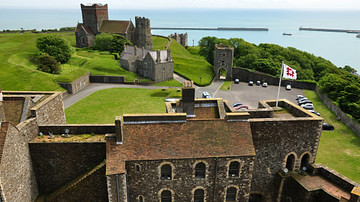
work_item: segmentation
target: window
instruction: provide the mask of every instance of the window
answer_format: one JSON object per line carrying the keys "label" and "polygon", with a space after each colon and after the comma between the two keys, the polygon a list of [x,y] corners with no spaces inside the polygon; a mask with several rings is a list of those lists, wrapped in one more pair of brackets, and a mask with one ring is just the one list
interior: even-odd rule
{"label": "window", "polygon": [[172,169],[170,164],[164,164],[166,165],[162,165],[161,168],[161,179],[164,180],[171,180],[172,178]]}
{"label": "window", "polygon": [[198,163],[197,165],[196,163],[195,170],[195,178],[205,178],[206,169],[206,165],[203,163]]}
{"label": "window", "polygon": [[294,167],[295,160],[295,156],[292,154],[290,154],[287,158],[286,164],[286,168],[290,171],[293,171]]}
{"label": "window", "polygon": [[202,189],[197,189],[196,191],[195,189],[194,196],[194,202],[204,202],[204,190]]}
{"label": "window", "polygon": [[226,201],[236,201],[236,195],[237,189],[235,187],[231,187],[227,189],[226,196]]}
{"label": "window", "polygon": [[170,191],[168,190],[163,190],[161,194],[161,202],[171,202],[172,200],[172,195]]}
{"label": "window", "polygon": [[234,161],[230,163],[229,168],[229,177],[238,177],[239,175],[239,173],[240,163],[236,161]]}
{"label": "window", "polygon": [[136,164],[135,168],[136,172],[140,172],[141,170],[141,169],[140,165]]}
{"label": "window", "polygon": [[139,196],[138,198],[138,202],[144,202],[143,196]]}

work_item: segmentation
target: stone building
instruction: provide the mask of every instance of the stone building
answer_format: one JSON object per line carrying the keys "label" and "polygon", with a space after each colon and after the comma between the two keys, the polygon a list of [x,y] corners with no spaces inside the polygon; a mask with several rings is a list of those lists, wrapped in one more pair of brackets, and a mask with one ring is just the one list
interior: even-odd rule
{"label": "stone building", "polygon": [[170,35],[169,34],[169,38],[171,38],[175,40],[179,43],[184,47],[186,48],[188,45],[188,35],[187,33],[183,34],[179,34],[175,33]]}
{"label": "stone building", "polygon": [[214,58],[214,70],[215,80],[219,79],[232,80],[232,72],[233,60],[234,50],[232,47],[225,45],[221,44],[217,44],[215,45]]}
{"label": "stone building", "polygon": [[143,48],[137,48],[137,46],[125,46],[123,51],[120,55],[120,59],[121,67],[127,70],[132,72],[136,72],[142,76],[148,78],[157,82],[162,81],[168,80],[173,78],[173,60],[170,54],[170,50],[160,50],[154,51]]}
{"label": "stone building", "polygon": [[144,47],[147,49],[152,49],[152,44],[150,22],[149,18],[135,17],[136,27],[133,24],[131,20],[127,21],[113,20],[108,20],[108,5],[96,4],[91,4],[85,5],[81,4],[82,15],[83,23],[78,23],[75,31],[76,41],[76,47],[82,48],[83,47],[90,47],[94,45],[95,36],[101,33],[119,34],[123,36],[131,42],[139,47]]}

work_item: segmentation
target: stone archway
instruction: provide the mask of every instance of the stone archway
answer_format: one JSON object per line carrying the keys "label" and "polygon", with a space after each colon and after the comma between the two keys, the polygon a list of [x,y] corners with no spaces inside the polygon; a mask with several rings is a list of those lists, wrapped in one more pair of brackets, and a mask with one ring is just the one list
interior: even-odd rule
{"label": "stone archway", "polygon": [[218,74],[218,78],[216,79],[222,80],[226,80],[227,76],[227,72],[225,68],[220,68]]}
{"label": "stone archway", "polygon": [[[215,79],[217,80],[219,79],[232,80],[232,74],[233,58],[233,54],[234,50],[232,47],[221,44],[217,44],[215,45],[214,64],[214,71]],[[221,75],[225,72],[226,72],[225,75]]]}

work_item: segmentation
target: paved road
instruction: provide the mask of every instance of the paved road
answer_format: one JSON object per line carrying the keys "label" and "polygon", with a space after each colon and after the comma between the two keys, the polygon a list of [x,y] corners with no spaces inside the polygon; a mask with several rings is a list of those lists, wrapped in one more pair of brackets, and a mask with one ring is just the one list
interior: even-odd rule
{"label": "paved road", "polygon": [[[277,98],[278,86],[274,86],[270,85],[267,87],[258,86],[254,85],[249,87],[248,84],[244,82],[240,82],[239,84],[232,83],[230,91],[219,90],[215,93],[215,97],[222,98],[229,100],[231,104],[239,102],[249,106],[250,109],[254,109],[258,107],[258,100],[274,100]],[[301,94],[303,95],[303,89],[297,89],[293,88],[289,91],[285,90],[285,87],[280,87],[280,94],[279,98],[281,99],[283,98],[296,103],[296,95]]]}

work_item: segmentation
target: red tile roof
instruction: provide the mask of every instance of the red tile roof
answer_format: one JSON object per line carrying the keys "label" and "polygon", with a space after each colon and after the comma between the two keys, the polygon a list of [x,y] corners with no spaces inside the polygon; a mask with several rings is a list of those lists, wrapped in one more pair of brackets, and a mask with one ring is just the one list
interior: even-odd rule
{"label": "red tile roof", "polygon": [[107,20],[103,20],[99,30],[99,32],[112,33],[116,33],[123,34],[127,33],[128,29],[132,23],[131,21],[125,21]]}
{"label": "red tile roof", "polygon": [[237,121],[231,122],[221,119],[212,120],[188,120],[182,123],[134,123],[128,124],[124,123],[123,128],[123,144],[116,144],[115,139],[107,141],[107,175],[125,173],[125,161],[130,160],[147,160],[170,159],[203,158],[220,157],[251,156],[255,156],[255,151],[252,139],[250,125],[248,121]]}

